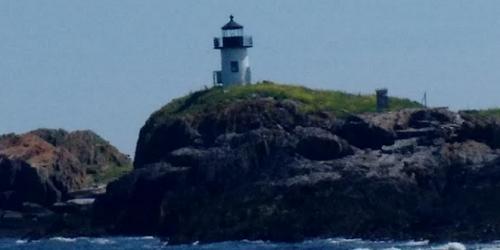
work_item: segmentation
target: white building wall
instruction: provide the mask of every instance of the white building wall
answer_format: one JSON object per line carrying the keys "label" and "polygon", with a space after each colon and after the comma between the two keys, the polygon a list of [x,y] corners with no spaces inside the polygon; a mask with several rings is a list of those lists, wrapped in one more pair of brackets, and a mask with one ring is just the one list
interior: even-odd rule
{"label": "white building wall", "polygon": [[[247,84],[251,83],[250,64],[248,54],[246,48],[225,48],[221,50],[221,76],[223,85],[226,86],[234,84]],[[238,62],[238,72],[231,72],[231,64],[232,60]]]}

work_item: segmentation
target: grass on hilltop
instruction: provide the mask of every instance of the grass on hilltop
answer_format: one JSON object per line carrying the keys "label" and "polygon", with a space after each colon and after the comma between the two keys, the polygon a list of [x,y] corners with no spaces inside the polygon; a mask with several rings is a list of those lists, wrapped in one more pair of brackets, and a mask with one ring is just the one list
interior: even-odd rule
{"label": "grass on hilltop", "polygon": [[[371,95],[351,94],[339,91],[325,90],[315,90],[301,86],[280,84],[265,81],[256,84],[231,86],[226,88],[216,87],[195,92],[181,98],[175,99],[158,111],[155,115],[182,115],[200,112],[208,108],[238,100],[250,99],[260,97],[270,97],[279,100],[290,99],[301,103],[301,111],[305,112],[324,111],[328,111],[338,115],[353,113],[376,112],[376,95]],[[398,110],[406,108],[416,108],[423,106],[417,102],[402,98],[390,97],[390,105],[389,110]]]}
{"label": "grass on hilltop", "polygon": [[489,108],[491,109],[477,110],[464,110],[463,112],[467,113],[468,114],[486,118],[489,117],[493,118],[500,119],[500,108]]}

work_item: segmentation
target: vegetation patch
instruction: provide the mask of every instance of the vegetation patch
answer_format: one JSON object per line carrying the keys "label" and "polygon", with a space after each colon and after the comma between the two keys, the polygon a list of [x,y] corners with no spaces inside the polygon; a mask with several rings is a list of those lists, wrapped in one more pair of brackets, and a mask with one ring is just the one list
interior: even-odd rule
{"label": "vegetation patch", "polygon": [[[272,98],[276,100],[283,100],[288,99],[301,103],[300,109],[305,112],[324,111],[328,111],[338,115],[353,113],[376,112],[376,95],[370,95],[352,94],[340,91],[324,90],[315,90],[301,86],[280,84],[266,81],[254,84],[233,86],[225,88],[217,87],[198,91],[174,100],[155,113],[153,117],[162,117],[172,115],[180,115],[193,114],[238,100],[245,100],[255,98]],[[390,97],[390,102],[389,111],[407,108],[418,108],[423,106],[419,103],[408,99],[402,98]]]}
{"label": "vegetation patch", "polygon": [[475,110],[468,110],[462,111],[465,113],[476,116],[484,118],[493,118],[500,119],[500,108],[489,108],[491,109]]}
{"label": "vegetation patch", "polygon": [[106,184],[117,179],[133,170],[133,168],[132,164],[127,164],[129,165],[119,166],[111,166],[104,168],[103,169],[90,174],[92,183],[97,184]]}

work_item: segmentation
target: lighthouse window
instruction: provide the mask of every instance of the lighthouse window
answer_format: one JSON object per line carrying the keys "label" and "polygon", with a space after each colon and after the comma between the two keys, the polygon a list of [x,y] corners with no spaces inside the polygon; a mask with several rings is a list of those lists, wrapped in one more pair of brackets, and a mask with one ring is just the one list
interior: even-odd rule
{"label": "lighthouse window", "polygon": [[238,72],[239,70],[238,62],[236,61],[231,61],[230,64],[231,72]]}

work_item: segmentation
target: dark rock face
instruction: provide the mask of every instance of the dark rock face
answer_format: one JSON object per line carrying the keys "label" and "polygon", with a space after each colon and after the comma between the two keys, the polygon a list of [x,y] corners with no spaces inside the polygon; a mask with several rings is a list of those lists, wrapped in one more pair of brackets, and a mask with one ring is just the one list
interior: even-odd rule
{"label": "dark rock face", "polygon": [[[139,137],[138,146],[136,150],[135,166],[139,167],[145,164],[151,163],[162,160],[170,151],[187,146],[195,142],[196,139],[200,137],[196,130],[194,130],[184,119],[173,119],[165,121],[166,122],[155,127],[153,132],[151,127],[157,124],[147,124],[141,130],[141,134],[146,133],[142,131],[147,131],[151,133],[150,135]],[[166,138],[167,135],[171,136],[170,138]]]}
{"label": "dark rock face", "polygon": [[312,127],[302,128],[304,127],[297,127],[294,132],[299,136],[299,141],[297,147],[297,152],[307,158],[314,160],[330,160],[335,158],[339,158],[352,153],[352,150],[349,144],[344,140],[320,128]]}
{"label": "dark rock face", "polygon": [[4,156],[0,156],[0,209],[19,210],[21,207],[23,202],[31,202],[45,205],[49,205],[55,202],[61,198],[61,193],[53,184],[48,175],[38,171],[24,161],[14,160],[10,160]]}
{"label": "dark rock face", "polygon": [[492,118],[477,117],[470,114],[465,113],[461,113],[461,115],[465,121],[463,126],[460,132],[462,137],[467,137],[487,144],[491,147],[496,148],[500,148],[500,121],[496,119]]}
{"label": "dark rock face", "polygon": [[174,167],[167,164],[155,164],[142,169],[139,169],[128,175],[110,184],[106,195],[97,200],[94,213],[96,214],[95,220],[101,222],[117,222],[113,227],[114,232],[149,235],[154,234],[160,229],[162,213],[161,209],[163,196],[170,187],[180,185],[185,178],[186,168]]}
{"label": "dark rock face", "polygon": [[396,137],[394,131],[390,128],[388,129],[381,126],[377,126],[369,120],[363,117],[355,116],[349,116],[345,121],[343,125],[337,130],[337,134],[347,140],[353,145],[360,148],[378,149],[385,145],[391,145],[394,141]]}
{"label": "dark rock face", "polygon": [[251,101],[237,102],[195,115],[175,117],[151,117],[141,131],[135,164],[136,170],[110,185],[105,195],[97,199],[95,209],[95,222],[106,227],[113,233],[161,235],[167,237],[171,243],[252,239],[295,241],[313,237],[416,238],[441,239],[492,239],[500,237],[500,216],[497,212],[500,202],[500,153],[481,125],[485,121],[463,118],[455,113],[440,109],[405,110],[398,112],[353,116],[343,119],[327,114],[306,114],[290,103],[265,99],[256,99]]}

